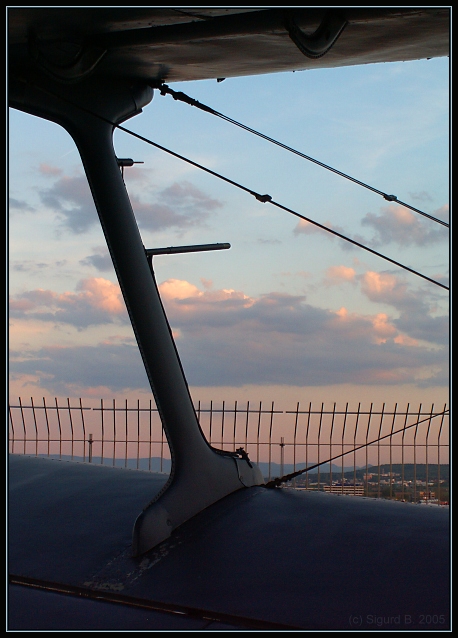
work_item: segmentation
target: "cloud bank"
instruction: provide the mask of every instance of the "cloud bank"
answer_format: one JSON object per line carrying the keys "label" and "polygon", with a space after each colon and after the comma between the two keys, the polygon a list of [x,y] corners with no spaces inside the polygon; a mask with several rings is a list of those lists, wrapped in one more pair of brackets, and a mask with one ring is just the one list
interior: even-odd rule
{"label": "cloud bank", "polygon": [[10,298],[10,317],[71,325],[80,330],[93,325],[111,323],[128,323],[128,318],[119,286],[103,278],[89,278],[79,282],[77,286],[77,292],[70,292],[58,293],[48,290],[38,289],[18,294]]}
{"label": "cloud bank", "polygon": [[[371,243],[372,246],[378,246],[392,242],[402,246],[424,246],[443,241],[448,240],[448,230],[442,226],[438,226],[436,222],[422,218],[404,207],[395,205],[391,205],[382,209],[379,216],[369,212],[362,220],[362,225],[370,227],[376,231]],[[443,219],[449,206],[444,206],[436,212],[438,218]]]}
{"label": "cloud bank", "polygon": [[[207,284],[202,289],[185,280],[170,279],[160,284],[160,291],[190,386],[290,385],[299,386],[317,386],[341,384],[377,385],[412,383],[421,386],[448,385],[448,317],[434,315],[433,310],[422,297],[408,290],[405,284],[392,274],[369,272],[357,276],[351,268],[337,266],[328,270],[327,277],[359,285],[362,293],[371,301],[391,305],[397,316],[391,317],[385,311],[366,314],[351,313],[344,306],[336,311],[313,307],[304,296],[273,292],[258,296],[250,296],[241,291],[224,289],[214,290]],[[107,339],[93,346],[47,347],[12,354],[11,372],[16,375],[34,375],[62,393],[65,388],[105,386],[116,392],[133,388],[146,389],[148,384],[137,347],[120,335],[119,339]],[[76,291],[59,294],[51,291],[37,290],[15,296],[12,300],[12,316],[25,320],[69,324],[81,330],[98,323],[127,325],[128,321],[118,286],[102,278],[81,280]]]}
{"label": "cloud bank", "polygon": [[[374,248],[390,243],[396,244],[400,246],[425,246],[441,242],[448,241],[449,235],[448,229],[443,226],[438,226],[436,222],[426,219],[404,207],[395,204],[381,208],[381,214],[367,213],[361,221],[362,226],[370,228],[376,232],[370,240],[354,232],[348,233],[344,228],[334,225],[330,221],[324,222],[324,226],[364,245]],[[293,230],[293,235],[316,235],[325,236],[331,240],[335,239],[335,235],[305,220],[300,220]],[[446,204],[433,212],[432,216],[448,223],[449,219],[449,206]],[[340,245],[343,249],[351,250],[355,247],[349,242],[339,239]]]}
{"label": "cloud bank", "polygon": [[[142,198],[135,192],[130,193],[131,202],[139,227],[144,230],[154,231],[172,228],[186,228],[204,225],[209,214],[222,207],[222,202],[209,196],[189,182],[181,181],[154,193],[154,201],[146,201],[144,194],[146,189],[142,189]],[[75,234],[87,233],[99,221],[85,176],[72,177],[60,176],[60,172],[47,166],[40,171],[46,176],[58,178],[51,187],[42,189],[39,194],[43,204],[56,213],[62,228]],[[25,210],[25,203],[13,199],[11,205],[20,210]]]}

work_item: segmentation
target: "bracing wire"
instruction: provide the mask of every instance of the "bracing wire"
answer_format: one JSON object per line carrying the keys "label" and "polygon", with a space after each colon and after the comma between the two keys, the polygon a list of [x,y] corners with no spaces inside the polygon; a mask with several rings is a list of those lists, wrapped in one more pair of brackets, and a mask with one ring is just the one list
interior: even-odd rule
{"label": "bracing wire", "polygon": [[210,174],[252,195],[259,201],[263,203],[269,203],[314,225],[325,231],[330,233],[367,251],[444,289],[449,291],[449,287],[433,279],[362,244],[354,240],[295,211],[272,200],[271,196],[266,194],[262,195],[206,167],[159,144],[112,121],[96,112],[76,104],[62,96],[57,96],[50,91],[41,87],[36,87],[44,92],[60,99],[85,112],[138,139]]}
{"label": "bracing wire", "polygon": [[448,223],[440,219],[422,211],[400,200],[394,195],[388,194],[328,165],[289,146],[248,126],[243,124],[188,96],[184,93],[175,91],[165,84],[161,84],[157,87],[162,95],[170,94],[176,100],[181,101],[218,117],[246,131],[259,137],[319,166],[361,186],[383,197],[386,201],[395,202],[429,219],[446,227],[450,227]]}
{"label": "bracing wire", "polygon": [[336,231],[281,204],[274,201],[271,196],[266,194],[262,195],[246,187],[241,184],[222,175],[153,141],[120,125],[114,125],[120,130],[141,140],[150,145],[171,155],[232,185],[252,195],[259,201],[270,204],[318,227],[324,231],[328,232],[381,258],[438,286],[446,290],[450,288],[436,280],[429,277],[371,248]]}
{"label": "bracing wire", "polygon": [[443,411],[432,415],[428,415],[425,419],[419,420],[401,429],[382,436],[378,437],[372,441],[362,444],[345,452],[313,465],[281,477],[273,479],[264,485],[264,487],[269,488],[279,487],[277,486],[322,465],[343,457],[348,454],[356,452],[356,451],[378,442],[382,440],[395,435],[401,433],[410,428],[418,425],[433,418],[447,414],[450,410],[445,410]]}

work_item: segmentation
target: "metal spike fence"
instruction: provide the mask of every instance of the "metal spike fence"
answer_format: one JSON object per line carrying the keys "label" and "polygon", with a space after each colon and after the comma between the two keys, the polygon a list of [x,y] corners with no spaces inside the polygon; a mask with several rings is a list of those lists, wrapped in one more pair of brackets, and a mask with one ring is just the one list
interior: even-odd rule
{"label": "metal spike fence", "polygon": [[[316,465],[315,469],[294,479],[288,485],[297,489],[319,490],[346,494],[443,504],[449,503],[449,416],[447,406],[425,408],[420,404],[415,410],[409,404],[403,409],[396,405],[389,411],[384,404],[377,411],[371,403],[368,409],[362,410],[361,402],[350,411],[348,402],[342,411],[335,403],[325,409],[324,402],[318,407],[297,403],[292,410],[277,410],[274,404],[227,403],[201,405],[200,400],[195,407],[200,425],[209,443],[217,448],[234,451],[241,446],[261,468],[267,480]],[[46,400],[25,402],[19,397],[18,404],[9,406],[9,449],[11,453],[41,456],[165,473],[170,473],[170,453],[157,409],[152,401],[102,400],[98,402],[67,399],[63,402]]]}

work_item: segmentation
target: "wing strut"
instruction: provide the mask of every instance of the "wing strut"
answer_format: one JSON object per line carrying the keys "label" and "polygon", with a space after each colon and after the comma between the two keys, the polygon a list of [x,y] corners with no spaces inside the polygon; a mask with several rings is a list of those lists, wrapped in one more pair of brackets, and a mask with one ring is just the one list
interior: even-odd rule
{"label": "wing strut", "polygon": [[135,523],[133,533],[133,555],[142,554],[170,536],[175,528],[221,498],[241,488],[264,484],[261,472],[240,453],[223,452],[212,447],[207,443],[199,425],[186,380],[149,261],[150,255],[145,251],[115,153],[112,138],[114,126],[139,113],[152,99],[152,89],[145,84],[135,86],[130,82],[106,78],[86,79],[76,84],[62,84],[37,72],[27,80],[14,81],[10,91],[12,106],[61,124],[72,137],[78,148],[148,377],[171,451],[172,467],[170,478],[163,490],[140,514]]}

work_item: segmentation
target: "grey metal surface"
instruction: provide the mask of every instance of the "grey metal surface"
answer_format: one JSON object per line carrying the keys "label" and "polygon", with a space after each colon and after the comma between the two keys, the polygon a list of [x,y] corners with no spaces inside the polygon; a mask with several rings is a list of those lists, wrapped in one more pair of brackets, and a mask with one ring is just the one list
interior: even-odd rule
{"label": "grey metal surface", "polygon": [[[445,629],[449,623],[449,509],[339,495],[253,487],[231,494],[181,526],[165,543],[141,557],[133,559],[129,546],[132,507],[154,486],[157,490],[162,480],[147,473],[26,457],[13,457],[10,462],[12,499],[10,507],[10,572],[16,575],[75,585],[90,591],[112,591],[131,598],[212,611],[221,614],[308,629]],[[375,626],[376,618],[388,619],[384,627]]]}
{"label": "grey metal surface", "polygon": [[98,569],[118,553],[131,546],[133,525],[136,517],[149,500],[163,488],[168,476],[109,467],[16,455],[9,455],[9,507],[8,511],[9,549],[9,572],[49,580],[61,580],[69,584],[79,584],[93,571]]}
{"label": "grey metal surface", "polygon": [[[30,64],[29,49],[38,65],[52,73],[73,76],[92,68],[102,76],[113,75],[142,79],[156,79],[170,82],[230,77],[315,68],[326,68],[386,61],[408,60],[448,55],[449,47],[450,12],[448,8],[422,7],[339,7],[333,11],[348,23],[334,45],[325,55],[316,59],[307,58],[289,36],[286,25],[291,16],[307,37],[314,35],[329,8],[295,8],[290,10],[262,8],[180,8],[97,8],[91,7],[69,8],[17,8],[8,10],[10,63],[19,67]],[[34,47],[28,46],[32,34]]]}
{"label": "grey metal surface", "polygon": [[[172,544],[164,543],[163,556],[130,590],[137,595],[147,595],[190,605],[205,601],[207,608],[223,608],[227,612],[312,629],[352,629],[351,619],[361,619],[361,628],[371,629],[371,617],[400,618],[402,629],[425,629],[426,616],[438,618],[435,628],[446,628],[449,618],[449,581],[448,512],[439,508],[329,494],[296,492],[280,489],[253,488],[245,492],[228,497],[190,522],[186,529],[178,530]],[[387,622],[388,628],[397,629],[396,624]],[[158,557],[152,552],[151,558],[154,562]]]}

